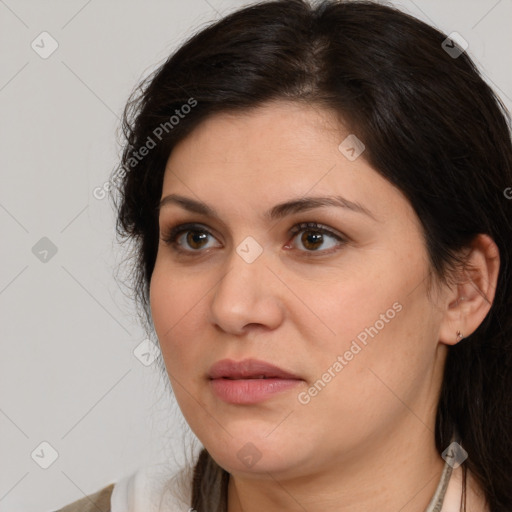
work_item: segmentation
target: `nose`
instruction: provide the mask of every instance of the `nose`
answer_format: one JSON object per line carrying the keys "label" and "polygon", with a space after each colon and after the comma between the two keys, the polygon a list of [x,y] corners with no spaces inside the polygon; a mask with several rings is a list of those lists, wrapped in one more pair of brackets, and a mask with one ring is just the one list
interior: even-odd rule
{"label": "nose", "polygon": [[236,335],[242,335],[250,330],[257,329],[271,330],[276,328],[282,323],[284,316],[284,305],[280,295],[283,291],[283,286],[268,266],[269,261],[264,251],[256,260],[248,263],[234,250],[229,259],[226,272],[219,281],[211,298],[210,311],[210,321],[225,332]]}

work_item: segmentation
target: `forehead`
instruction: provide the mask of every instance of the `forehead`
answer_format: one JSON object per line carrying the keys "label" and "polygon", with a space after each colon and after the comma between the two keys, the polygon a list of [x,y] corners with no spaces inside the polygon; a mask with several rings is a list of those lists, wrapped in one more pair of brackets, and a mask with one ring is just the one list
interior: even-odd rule
{"label": "forehead", "polygon": [[363,157],[364,153],[356,159],[348,159],[338,146],[351,134],[332,112],[311,105],[287,102],[274,102],[258,108],[239,113],[219,113],[206,119],[174,148],[168,160],[164,177],[162,196],[175,193],[212,203],[221,209],[249,207],[253,210],[264,210],[289,198],[338,194],[353,202],[370,204],[377,215],[386,216],[399,206],[396,199],[405,200],[400,192],[370,166]]}
{"label": "forehead", "polygon": [[260,162],[269,165],[272,161],[276,165],[294,161],[298,164],[303,160],[323,158],[327,161],[332,160],[333,150],[337,150],[338,142],[343,133],[343,128],[335,119],[334,114],[327,110],[296,102],[279,102],[275,101],[246,111],[217,113],[207,118],[196,127],[188,137],[177,145],[171,154],[170,159],[183,158],[185,152],[187,158],[193,157],[197,162],[205,159],[223,162],[244,162],[245,167],[256,167]]}

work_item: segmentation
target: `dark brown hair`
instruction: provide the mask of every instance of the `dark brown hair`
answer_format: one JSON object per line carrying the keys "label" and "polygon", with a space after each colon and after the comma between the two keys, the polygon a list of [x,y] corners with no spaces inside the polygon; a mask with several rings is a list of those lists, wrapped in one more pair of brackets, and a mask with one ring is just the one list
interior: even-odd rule
{"label": "dark brown hair", "polygon": [[[285,99],[323,107],[337,113],[366,146],[364,157],[374,169],[404,193],[421,221],[433,275],[447,283],[452,272],[465,264],[460,252],[479,233],[487,233],[499,247],[501,265],[494,302],[488,314],[475,333],[449,349],[436,420],[435,441],[440,454],[448,445],[455,429],[469,457],[464,464],[482,488],[492,512],[512,511],[512,335],[511,292],[512,203],[503,192],[512,185],[512,150],[508,111],[479,73],[466,51],[456,57],[446,51],[445,34],[394,8],[367,1],[322,1],[313,6],[304,0],[276,0],[244,7],[195,34],[141,84],[126,107],[124,119],[124,155],[114,177],[118,186],[118,234],[134,243],[133,283],[140,310],[150,329],[149,284],[155,262],[159,237],[157,207],[162,190],[164,168],[174,146],[215,112],[246,111],[271,100]],[[204,449],[196,465],[191,506],[199,512],[226,511],[227,474]],[[141,158],[141,147],[149,148]]]}

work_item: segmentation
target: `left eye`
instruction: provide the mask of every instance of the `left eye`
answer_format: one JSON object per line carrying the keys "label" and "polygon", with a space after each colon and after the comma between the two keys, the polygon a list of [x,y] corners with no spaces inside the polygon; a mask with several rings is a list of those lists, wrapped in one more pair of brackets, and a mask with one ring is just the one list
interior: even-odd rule
{"label": "left eye", "polygon": [[[303,223],[296,226],[292,229],[292,233],[294,236],[293,240],[299,239],[301,244],[307,249],[307,252],[322,252],[325,250],[329,250],[347,241],[344,238],[329,230],[315,223]],[[326,237],[331,239],[331,243],[326,245]],[[322,247],[322,251],[317,250]],[[289,248],[289,244],[285,247]]]}

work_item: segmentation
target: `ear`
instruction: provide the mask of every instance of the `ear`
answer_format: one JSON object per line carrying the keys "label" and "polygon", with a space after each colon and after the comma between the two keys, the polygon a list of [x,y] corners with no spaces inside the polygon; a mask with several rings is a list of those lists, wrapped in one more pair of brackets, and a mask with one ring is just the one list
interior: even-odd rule
{"label": "ear", "polygon": [[[440,326],[439,341],[448,345],[453,345],[472,334],[484,320],[492,305],[494,299],[500,264],[499,250],[492,238],[485,234],[478,234],[467,249],[467,263],[458,279],[458,283],[455,288],[448,291],[442,304],[444,316]],[[456,334],[460,332],[460,337]]]}

